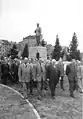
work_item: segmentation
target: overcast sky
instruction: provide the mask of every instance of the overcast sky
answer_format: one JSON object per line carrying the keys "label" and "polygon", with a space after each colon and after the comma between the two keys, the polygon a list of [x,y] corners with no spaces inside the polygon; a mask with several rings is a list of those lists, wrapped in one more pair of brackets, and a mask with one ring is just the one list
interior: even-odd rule
{"label": "overcast sky", "polygon": [[73,33],[76,32],[78,39],[79,44],[79,48],[82,52],[83,50],[83,28],[83,0],[0,0],[0,39],[6,39],[10,41],[17,41],[17,42],[21,41],[23,37],[25,37],[29,35],[33,35],[36,27],[36,23],[40,23],[40,26],[42,29],[43,38],[49,43],[53,45],[55,44],[56,36],[58,33],[60,40],[60,44],[63,46],[67,46],[69,45],[72,38]]}

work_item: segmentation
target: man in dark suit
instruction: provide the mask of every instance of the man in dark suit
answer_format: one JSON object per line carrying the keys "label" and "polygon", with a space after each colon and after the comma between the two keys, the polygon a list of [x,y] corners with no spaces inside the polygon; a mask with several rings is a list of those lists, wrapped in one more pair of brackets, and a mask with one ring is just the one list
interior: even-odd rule
{"label": "man in dark suit", "polygon": [[75,61],[73,58],[72,62],[72,64],[71,62],[68,66],[67,64],[66,71],[66,75],[68,76],[69,86],[70,96],[74,98],[74,93],[73,95],[74,90],[78,88],[77,79],[77,71]]}
{"label": "man in dark suit", "polygon": [[2,83],[6,85],[7,85],[7,82],[9,78],[9,66],[7,62],[7,59],[3,61],[1,65],[1,83]]}
{"label": "man in dark suit", "polygon": [[51,64],[47,66],[46,71],[46,76],[48,80],[49,78],[49,86],[51,93],[52,98],[54,98],[55,94],[55,92],[56,86],[59,81],[60,74],[59,70],[55,67],[54,68],[52,64]]}
{"label": "man in dark suit", "polygon": [[15,83],[19,82],[18,81],[18,66],[16,62],[16,60],[14,60],[11,64],[10,69],[12,78],[12,82]]}

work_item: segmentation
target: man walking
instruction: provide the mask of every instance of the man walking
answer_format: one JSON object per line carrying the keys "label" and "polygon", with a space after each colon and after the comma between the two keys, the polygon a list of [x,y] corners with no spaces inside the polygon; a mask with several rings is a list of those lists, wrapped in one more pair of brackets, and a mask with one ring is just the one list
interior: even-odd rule
{"label": "man walking", "polygon": [[69,86],[70,96],[74,98],[74,93],[73,95],[74,89],[75,91],[78,87],[77,82],[77,74],[76,63],[75,59],[72,59],[72,64],[71,62],[68,66],[67,64],[66,71],[66,75],[68,76]]}
{"label": "man walking", "polygon": [[8,62],[6,57],[3,62],[1,64],[1,82],[5,85],[7,85],[7,81],[9,80],[9,67]]}
{"label": "man walking", "polygon": [[60,86],[63,91],[64,89],[63,83],[64,79],[64,65],[62,59],[60,60],[58,65],[59,65],[60,77],[61,78],[60,81]]}
{"label": "man walking", "polygon": [[25,85],[26,85],[26,86],[27,92],[29,88],[30,90],[30,94],[32,94],[32,68],[30,64],[29,65],[29,61],[28,58],[25,58],[23,63],[19,66],[18,77],[19,75],[19,81]]}

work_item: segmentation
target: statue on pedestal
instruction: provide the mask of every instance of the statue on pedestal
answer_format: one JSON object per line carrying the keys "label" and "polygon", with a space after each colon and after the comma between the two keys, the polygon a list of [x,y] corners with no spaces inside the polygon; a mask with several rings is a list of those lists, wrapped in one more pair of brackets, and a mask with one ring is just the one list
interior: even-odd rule
{"label": "statue on pedestal", "polygon": [[40,40],[42,35],[41,34],[41,29],[39,25],[39,23],[37,23],[37,27],[35,31],[36,35],[37,46],[41,45],[40,44]]}

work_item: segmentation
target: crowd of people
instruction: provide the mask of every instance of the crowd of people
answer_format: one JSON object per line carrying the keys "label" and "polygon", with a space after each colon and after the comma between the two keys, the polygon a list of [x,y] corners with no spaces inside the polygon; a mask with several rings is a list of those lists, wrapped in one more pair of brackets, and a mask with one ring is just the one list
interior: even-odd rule
{"label": "crowd of people", "polygon": [[74,98],[74,90],[76,90],[80,92],[81,94],[83,91],[83,82],[82,84],[83,76],[83,63],[81,62],[79,62],[74,59],[68,64],[65,67],[65,65],[61,58],[59,59],[61,60],[57,61],[54,59],[49,59],[45,60],[40,58],[41,59],[34,59],[36,60],[29,58],[17,58],[13,59],[5,57],[4,59],[0,61],[0,73],[1,83],[5,84],[3,85],[8,85],[8,83],[14,83],[12,84],[20,83],[22,89],[25,84],[27,92],[30,91],[31,96],[33,93],[34,88],[36,88],[39,94],[41,91],[50,89],[52,99],[53,98],[55,97],[55,90],[58,83],[59,82],[60,82],[60,86],[63,91],[65,90],[64,84],[65,74],[68,78],[66,80],[68,79],[69,85],[70,96]]}

